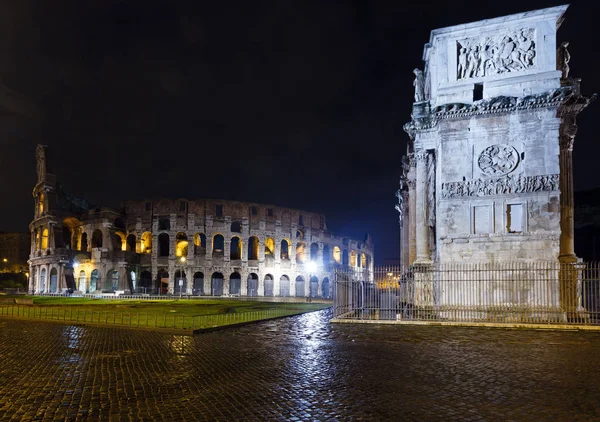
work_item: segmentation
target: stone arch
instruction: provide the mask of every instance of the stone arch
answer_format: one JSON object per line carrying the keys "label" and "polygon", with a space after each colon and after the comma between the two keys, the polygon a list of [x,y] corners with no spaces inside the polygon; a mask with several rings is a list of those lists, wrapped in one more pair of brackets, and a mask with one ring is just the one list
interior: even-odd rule
{"label": "stone arch", "polygon": [[318,279],[315,275],[310,278],[309,287],[309,297],[317,297],[318,295]]}
{"label": "stone arch", "polygon": [[305,281],[303,277],[298,275],[295,281],[295,296],[298,297],[303,297],[306,295],[305,288]]}
{"label": "stone arch", "polygon": [[284,238],[281,242],[280,257],[281,260],[288,260],[290,259],[289,250],[291,246],[291,244],[289,240]]}
{"label": "stone arch", "polygon": [[362,268],[367,268],[367,258],[365,252],[361,253],[361,264]]}
{"label": "stone arch", "polygon": [[344,250],[342,254],[342,263],[344,266],[348,266],[349,264],[349,258],[348,251],[346,250]]}
{"label": "stone arch", "polygon": [[283,274],[280,278],[280,289],[279,296],[283,297],[287,297],[290,296],[290,281],[288,276]]}
{"label": "stone arch", "polygon": [[187,235],[183,232],[178,232],[176,236],[175,243],[175,249],[176,257],[187,257],[188,253],[188,242]]}
{"label": "stone arch", "polygon": [[169,274],[166,270],[162,269],[158,271],[157,278],[157,293],[160,294],[164,294],[168,293],[169,285]]}
{"label": "stone arch", "polygon": [[84,270],[80,270],[77,280],[76,285],[78,291],[80,291],[84,292],[87,290],[86,287],[86,273]]}
{"label": "stone arch", "polygon": [[265,257],[273,257],[275,254],[275,240],[271,237],[267,237],[265,240],[265,248],[264,246]]}
{"label": "stone arch", "polygon": [[98,269],[95,269],[91,272],[90,279],[89,293],[93,293],[100,288],[101,279],[100,274]]}
{"label": "stone arch", "polygon": [[219,272],[216,272],[212,274],[211,279],[211,292],[212,296],[222,296],[223,294],[223,274]]}
{"label": "stone arch", "polygon": [[146,293],[150,293],[152,288],[152,276],[150,272],[148,271],[142,271],[140,275],[139,288],[140,292],[146,294]]}
{"label": "stone arch", "polygon": [[234,236],[231,238],[230,245],[230,260],[240,260],[242,256],[242,241],[239,236]]}
{"label": "stone arch", "polygon": [[92,248],[102,248],[103,246],[103,235],[101,229],[97,229],[93,231],[92,236]]}
{"label": "stone arch", "polygon": [[322,281],[322,297],[325,298],[331,298],[330,285],[329,279],[326,276]]}
{"label": "stone arch", "polygon": [[254,236],[251,236],[248,241],[248,260],[258,260],[259,245],[259,241],[258,237]]}
{"label": "stone arch", "polygon": [[306,262],[306,247],[304,242],[298,242],[296,248],[296,262],[298,263],[302,263]]}
{"label": "stone arch", "polygon": [[42,293],[46,291],[46,272],[47,274],[46,268],[42,268],[40,272],[40,281],[39,279],[40,292],[42,292]]}
{"label": "stone arch", "polygon": [[102,292],[113,292],[117,290],[118,290],[118,288],[119,274],[117,270],[111,269],[107,272],[102,288]]}
{"label": "stone arch", "polygon": [[53,267],[50,272],[49,278],[51,279],[49,281],[50,293],[58,293],[59,286],[58,284],[58,280],[57,269]]}
{"label": "stone arch", "polygon": [[212,255],[215,256],[223,256],[224,252],[224,236],[218,233],[213,236],[213,246]]}
{"label": "stone arch", "polygon": [[319,246],[318,244],[313,242],[311,245],[310,252],[310,260],[313,261],[317,261],[318,257],[319,250]]}
{"label": "stone arch", "polygon": [[81,235],[80,246],[80,250],[84,252],[87,252],[88,250],[88,236],[86,232],[83,232]]}
{"label": "stone arch", "polygon": [[341,250],[338,246],[334,246],[333,251],[333,259],[335,263],[340,264],[341,264],[342,260],[342,255]]}
{"label": "stone arch", "polygon": [[230,228],[232,233],[241,233],[242,231],[242,226],[241,222],[237,221],[233,221],[231,224]]}
{"label": "stone arch", "polygon": [[357,255],[355,250],[351,250],[350,255],[350,261],[349,265],[352,267],[356,267],[357,265]]}
{"label": "stone arch", "polygon": [[264,280],[264,296],[271,297],[275,296],[274,295],[274,279],[272,275],[270,274],[266,274]]}
{"label": "stone arch", "polygon": [[184,294],[187,290],[187,282],[185,270],[179,269],[175,271],[174,278],[174,289],[173,293],[176,294]]}
{"label": "stone arch", "polygon": [[241,275],[236,271],[237,272],[233,272],[230,276],[229,283],[229,294],[234,295],[240,295],[241,291]]}
{"label": "stone arch", "polygon": [[67,224],[63,224],[62,231],[62,242],[61,246],[68,249],[72,249],[72,243],[71,245],[72,239],[72,232],[70,226]]}
{"label": "stone arch", "polygon": [[159,249],[158,253],[159,252],[158,256],[161,257],[168,257],[170,254],[169,235],[166,233],[161,233],[158,237]]}
{"label": "stone arch", "polygon": [[204,295],[204,274],[201,272],[197,272],[193,274],[193,279],[192,294],[200,296]]}
{"label": "stone arch", "polygon": [[116,231],[114,234],[113,239],[113,250],[117,251],[120,250],[126,250],[126,238],[125,233],[124,233],[120,231]]}
{"label": "stone arch", "polygon": [[132,252],[136,252],[136,249],[137,239],[135,234],[132,233],[128,235],[126,240],[127,244],[127,250]]}
{"label": "stone arch", "polygon": [[203,233],[196,233],[194,236],[194,254],[196,255],[205,254],[206,250],[206,235]]}
{"label": "stone arch", "polygon": [[258,296],[258,282],[259,280],[258,275],[254,273],[250,273],[248,276],[247,281],[247,296],[251,296],[252,297]]}
{"label": "stone arch", "polygon": [[323,263],[325,264],[329,264],[330,262],[330,249],[328,245],[324,245],[323,252]]}
{"label": "stone arch", "polygon": [[44,250],[48,249],[49,247],[49,232],[47,228],[44,228],[42,232],[41,243],[41,249]]}
{"label": "stone arch", "polygon": [[36,251],[41,250],[41,244],[40,233],[40,229],[36,229],[35,232],[35,249]]}
{"label": "stone arch", "polygon": [[43,192],[42,191],[39,195],[38,204],[38,212],[40,216],[44,214],[45,208],[45,196]]}
{"label": "stone arch", "polygon": [[152,233],[150,232],[144,232],[141,237],[141,241],[140,250],[141,253],[151,253],[152,251]]}

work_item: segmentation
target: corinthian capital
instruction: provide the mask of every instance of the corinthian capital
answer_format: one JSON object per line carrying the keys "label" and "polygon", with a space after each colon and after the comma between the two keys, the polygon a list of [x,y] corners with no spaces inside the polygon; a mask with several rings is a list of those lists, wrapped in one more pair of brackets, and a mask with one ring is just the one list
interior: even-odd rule
{"label": "corinthian capital", "polygon": [[415,160],[419,163],[423,164],[427,164],[428,154],[429,153],[425,150],[420,150],[416,152],[415,151],[414,157],[415,155]]}
{"label": "corinthian capital", "polygon": [[559,141],[560,141],[560,150],[567,150],[572,151],[576,134],[578,129],[577,124],[571,123],[561,125]]}
{"label": "corinthian capital", "polygon": [[410,153],[408,154],[407,155],[409,163],[409,167],[413,167],[412,168],[416,167],[415,153]]}

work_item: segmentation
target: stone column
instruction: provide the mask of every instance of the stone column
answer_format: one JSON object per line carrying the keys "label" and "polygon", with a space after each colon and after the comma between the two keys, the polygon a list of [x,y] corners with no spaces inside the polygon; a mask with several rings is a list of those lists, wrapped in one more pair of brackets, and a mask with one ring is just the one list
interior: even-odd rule
{"label": "stone column", "polygon": [[428,154],[426,150],[421,150],[415,153],[416,167],[416,206],[415,210],[416,226],[416,263],[430,263],[429,232],[427,221],[427,164]]}
{"label": "stone column", "polygon": [[407,265],[412,265],[416,258],[416,163],[414,154],[409,154],[409,171],[407,176],[408,194],[408,258]]}
{"label": "stone column", "polygon": [[406,267],[410,264],[409,257],[409,225],[410,213],[411,211],[408,205],[409,195],[407,191],[402,191],[403,201],[403,210],[401,226],[401,266]]}
{"label": "stone column", "polygon": [[573,180],[572,155],[574,140],[577,131],[577,127],[573,121],[561,124],[560,133],[560,153],[559,157],[560,163],[560,198],[561,214],[560,225],[561,229],[560,240],[560,251],[559,258],[561,262],[572,263],[578,261],[574,249],[574,201]]}

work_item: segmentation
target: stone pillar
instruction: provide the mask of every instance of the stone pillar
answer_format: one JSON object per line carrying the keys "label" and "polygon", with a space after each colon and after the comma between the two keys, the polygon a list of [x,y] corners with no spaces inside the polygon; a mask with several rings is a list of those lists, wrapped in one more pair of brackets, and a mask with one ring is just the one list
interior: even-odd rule
{"label": "stone pillar", "polygon": [[572,122],[561,124],[560,133],[560,153],[559,157],[560,165],[560,202],[561,214],[560,225],[561,229],[560,240],[560,251],[559,258],[561,262],[572,263],[578,261],[574,249],[574,201],[573,180],[572,155],[574,140],[577,130],[577,126]]}
{"label": "stone pillar", "polygon": [[409,172],[407,176],[407,184],[409,188],[408,193],[408,258],[407,265],[412,265],[416,258],[416,163],[414,154],[409,154]]}
{"label": "stone pillar", "polygon": [[409,241],[409,232],[410,230],[409,225],[410,213],[411,211],[408,205],[409,195],[407,191],[402,191],[403,199],[403,210],[401,226],[401,266],[406,267],[410,265],[409,256],[409,248],[410,250]]}
{"label": "stone pillar", "polygon": [[431,263],[429,241],[429,230],[427,220],[427,167],[428,154],[426,150],[421,150],[415,153],[416,165],[416,206],[415,210],[416,216],[416,263]]}

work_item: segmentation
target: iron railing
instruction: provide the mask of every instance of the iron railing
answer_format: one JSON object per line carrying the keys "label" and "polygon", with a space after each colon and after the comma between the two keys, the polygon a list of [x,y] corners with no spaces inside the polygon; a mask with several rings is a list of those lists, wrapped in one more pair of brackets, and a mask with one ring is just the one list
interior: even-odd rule
{"label": "iron railing", "polygon": [[460,264],[456,263],[423,265],[415,265],[407,268],[395,267],[377,267],[372,281],[353,273],[337,271],[334,284],[334,319],[406,321],[444,321],[591,325],[600,324],[600,264],[595,262],[567,264],[555,262],[509,262],[501,263]]}

